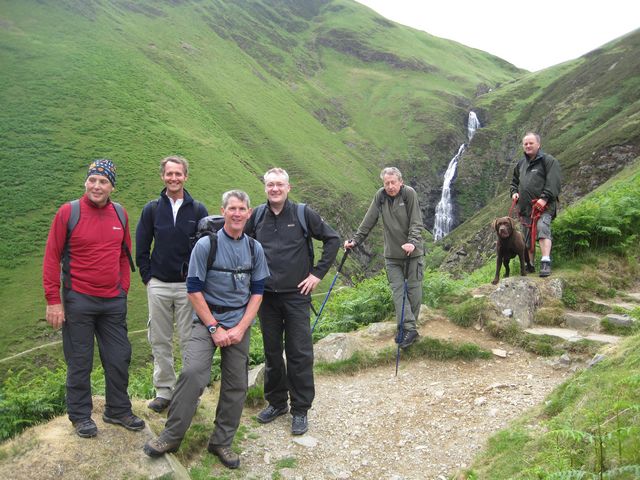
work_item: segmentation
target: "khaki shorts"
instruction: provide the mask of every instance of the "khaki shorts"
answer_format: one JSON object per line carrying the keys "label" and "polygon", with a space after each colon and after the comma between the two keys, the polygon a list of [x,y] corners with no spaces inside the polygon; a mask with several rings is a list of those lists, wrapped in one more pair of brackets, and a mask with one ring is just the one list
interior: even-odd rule
{"label": "khaki shorts", "polygon": [[536,240],[545,239],[552,240],[551,225],[552,220],[552,216],[548,213],[543,213],[538,220],[536,234]]}

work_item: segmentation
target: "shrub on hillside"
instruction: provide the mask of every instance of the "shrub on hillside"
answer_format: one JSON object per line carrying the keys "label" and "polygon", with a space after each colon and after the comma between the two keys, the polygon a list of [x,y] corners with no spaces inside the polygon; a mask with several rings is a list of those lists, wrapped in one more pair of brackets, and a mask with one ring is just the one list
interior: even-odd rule
{"label": "shrub on hillside", "polygon": [[66,408],[65,401],[66,370],[63,366],[53,370],[42,370],[41,374],[26,382],[22,380],[22,374],[9,375],[0,388],[0,441],[5,440],[12,437],[28,427],[47,420],[64,412]]}
{"label": "shrub on hillside", "polygon": [[449,301],[455,296],[459,294],[463,289],[459,282],[453,279],[449,273],[430,270],[424,272],[423,285],[423,302],[428,306],[432,308],[437,308]]}
{"label": "shrub on hillside", "polygon": [[332,332],[346,332],[355,330],[361,326],[381,321],[387,318],[393,311],[393,305],[390,287],[384,273],[371,278],[364,280],[352,288],[341,290],[332,295],[314,331],[314,339],[322,338]]}
{"label": "shrub on hillside", "polygon": [[489,319],[489,306],[486,297],[480,298],[471,298],[466,300],[459,304],[450,305],[446,310],[448,318],[455,324],[462,327],[469,327],[477,323],[483,326]]}
{"label": "shrub on hillside", "polygon": [[638,235],[637,226],[640,222],[640,174],[636,174],[627,180],[619,182],[605,191],[599,191],[584,200],[573,205],[559,216],[554,223],[554,252],[564,257],[573,257],[589,249],[609,249],[622,253],[638,241]]}

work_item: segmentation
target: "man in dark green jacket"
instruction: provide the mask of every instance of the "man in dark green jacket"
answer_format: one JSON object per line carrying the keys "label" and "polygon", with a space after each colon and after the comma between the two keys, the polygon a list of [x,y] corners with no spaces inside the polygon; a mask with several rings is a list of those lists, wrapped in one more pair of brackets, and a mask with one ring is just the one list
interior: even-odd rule
{"label": "man in dark green jacket", "polygon": [[[529,232],[527,243],[529,247],[532,241],[538,240],[541,252],[540,269],[539,273],[540,277],[548,277],[551,273],[551,260],[550,256],[552,244],[551,223],[557,212],[557,202],[561,187],[561,170],[559,162],[552,156],[542,152],[540,136],[532,132],[528,132],[523,139],[524,156],[520,159],[514,169],[510,190],[512,198],[517,201],[519,213],[525,232]],[[536,239],[530,239],[530,231],[531,215],[534,210],[540,213],[536,226]]]}
{"label": "man in dark green jacket", "polygon": [[[378,190],[352,240],[347,240],[344,244],[344,249],[350,249],[364,241],[381,216],[384,228],[384,254],[387,276],[392,289],[398,326],[401,325],[403,313],[404,313],[403,335],[397,341],[403,349],[409,347],[418,337],[416,322],[422,302],[423,257],[424,253],[422,237],[423,223],[416,191],[411,187],[404,185],[401,172],[396,167],[389,167],[382,170],[380,176],[384,186]],[[407,300],[403,308],[405,266],[407,266]]]}

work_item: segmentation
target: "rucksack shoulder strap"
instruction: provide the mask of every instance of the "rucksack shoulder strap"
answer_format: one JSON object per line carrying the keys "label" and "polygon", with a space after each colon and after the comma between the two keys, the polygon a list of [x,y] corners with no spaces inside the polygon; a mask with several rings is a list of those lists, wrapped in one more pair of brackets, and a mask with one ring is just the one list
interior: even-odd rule
{"label": "rucksack shoulder strap", "polygon": [[[116,212],[123,229],[126,229],[127,225],[127,219],[124,208],[121,204],[112,201],[112,204]],[[127,256],[131,271],[135,273],[135,266],[130,249],[129,249],[123,237],[122,248]]]}
{"label": "rucksack shoulder strap", "polygon": [[69,219],[67,223],[67,242],[68,242],[70,234],[77,224],[79,220],[80,214],[80,199],[76,199],[70,202],[71,207],[71,211]]}
{"label": "rucksack shoulder strap", "polygon": [[126,228],[127,220],[124,208],[119,203],[115,202],[112,201],[112,204],[118,216],[120,222],[124,229],[125,226]]}
{"label": "rucksack shoulder strap", "polygon": [[297,214],[298,220],[303,230],[305,238],[309,237],[308,233],[308,229],[306,219],[306,204],[304,203],[298,203],[297,206]]}
{"label": "rucksack shoulder strap", "polygon": [[258,205],[254,210],[255,210],[255,215],[253,224],[254,228],[254,233],[257,225],[259,225],[264,219],[264,217],[266,213],[267,204],[266,203]]}
{"label": "rucksack shoulder strap", "polygon": [[217,233],[213,232],[209,232],[208,235],[210,242],[210,246],[209,253],[207,259],[207,271],[212,269],[216,257],[217,249]]}
{"label": "rucksack shoulder strap", "polygon": [[210,248],[207,260],[207,270],[213,270],[234,273],[251,273],[255,267],[255,246],[256,240],[248,235],[245,236],[248,238],[251,256],[251,269],[247,270],[241,269],[232,269],[213,267],[216,257],[218,240],[217,233],[213,232],[209,232],[208,234],[210,241]]}

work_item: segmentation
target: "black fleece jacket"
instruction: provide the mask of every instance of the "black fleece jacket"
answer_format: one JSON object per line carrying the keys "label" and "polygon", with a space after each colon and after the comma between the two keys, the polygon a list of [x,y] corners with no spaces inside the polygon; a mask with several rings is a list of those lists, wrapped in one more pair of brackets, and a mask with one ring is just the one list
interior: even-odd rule
{"label": "black fleece jacket", "polygon": [[286,293],[298,291],[297,285],[311,273],[321,279],[325,276],[335,259],[340,245],[340,237],[317,213],[308,206],[305,209],[305,217],[309,234],[314,238],[323,242],[322,256],[315,266],[310,265],[309,251],[307,241],[304,236],[304,231],[297,218],[297,204],[287,200],[280,214],[275,215],[268,204],[262,221],[259,225],[254,224],[256,209],[245,226],[245,233],[255,238],[261,243],[266,256],[271,276],[266,279],[264,291],[276,293]]}

